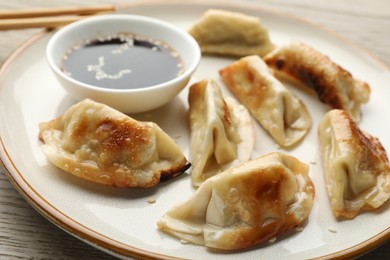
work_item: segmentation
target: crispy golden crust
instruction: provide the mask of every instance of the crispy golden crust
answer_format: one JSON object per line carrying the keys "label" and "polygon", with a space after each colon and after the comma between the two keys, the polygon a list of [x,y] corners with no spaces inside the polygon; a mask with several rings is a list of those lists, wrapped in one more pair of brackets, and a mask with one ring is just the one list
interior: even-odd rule
{"label": "crispy golden crust", "polygon": [[338,142],[346,143],[350,147],[354,148],[354,152],[359,154],[359,163],[362,167],[367,168],[373,168],[377,170],[375,172],[378,176],[382,170],[382,166],[389,167],[385,165],[388,164],[388,159],[387,154],[379,139],[373,136],[366,132],[363,132],[358,126],[346,112],[342,110],[334,110],[329,112],[332,118],[332,123],[335,134],[335,137]]}
{"label": "crispy golden crust", "polygon": [[74,105],[62,115],[46,123],[40,123],[39,138],[45,143],[42,147],[49,160],[58,167],[79,177],[102,184],[121,187],[153,187],[162,180],[167,180],[179,174],[188,168],[187,161],[176,144],[154,123],[137,121],[107,106],[88,100],[84,100]]}
{"label": "crispy golden crust", "polygon": [[357,122],[360,118],[360,104],[368,102],[370,92],[370,88],[368,84],[356,79],[347,71],[335,63],[327,56],[307,45],[300,42],[292,42],[292,43],[279,47],[264,57],[264,60],[270,68],[274,70],[276,76],[283,79],[287,79],[299,84],[313,89],[317,94],[320,101],[335,109],[345,109]]}
{"label": "crispy golden crust", "polygon": [[342,110],[332,110],[327,113],[318,128],[321,152],[323,163],[326,186],[334,215],[339,218],[351,219],[355,217],[362,211],[371,211],[376,209],[389,199],[390,195],[390,167],[387,155],[385,150],[378,138],[372,136],[360,130],[356,123],[351,118],[348,113]]}
{"label": "crispy golden crust", "polygon": [[260,57],[252,55],[240,59],[220,70],[219,73],[223,81],[231,91],[251,112],[256,119],[280,146],[287,148],[291,148],[300,142],[307,133],[311,126],[312,122],[310,114],[303,103],[289,90],[279,81],[274,77],[267,66]]}
{"label": "crispy golden crust", "polygon": [[157,224],[160,230],[189,242],[212,248],[226,250],[237,250],[246,249],[265,242],[289,231],[301,224],[310,214],[315,193],[314,186],[308,174],[309,167],[295,158],[284,153],[271,153],[256,159],[242,163],[206,180],[189,199],[175,206],[164,215]]}
{"label": "crispy golden crust", "polygon": [[[263,105],[267,97],[270,93],[271,88],[267,86],[266,82],[262,82],[258,80],[256,80],[255,71],[250,68],[250,64],[248,59],[241,59],[220,70],[219,72],[224,82],[239,100],[245,101],[245,105],[250,109],[256,110]],[[242,91],[242,85],[248,84],[247,91]]]}

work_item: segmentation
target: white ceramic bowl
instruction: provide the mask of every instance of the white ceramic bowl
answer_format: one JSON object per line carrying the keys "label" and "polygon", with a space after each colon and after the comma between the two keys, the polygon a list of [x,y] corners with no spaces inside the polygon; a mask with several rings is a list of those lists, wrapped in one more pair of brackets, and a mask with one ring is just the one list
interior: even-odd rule
{"label": "white ceramic bowl", "polygon": [[[49,65],[63,87],[67,90],[70,95],[78,100],[89,98],[106,104],[125,113],[136,113],[148,111],[159,107],[167,103],[173,98],[185,87],[200,61],[201,56],[200,49],[197,43],[186,31],[182,30],[167,22],[153,18],[136,15],[111,14],[109,15],[102,15],[84,19],[73,23],[60,29],[52,36],[47,45],[46,54]],[[67,50],[80,41],[114,34],[127,32],[150,37],[164,41],[180,54],[184,65],[184,72],[177,77],[161,84],[135,89],[111,89],[94,86],[78,81],[64,73],[61,68],[61,64],[63,57]]]}

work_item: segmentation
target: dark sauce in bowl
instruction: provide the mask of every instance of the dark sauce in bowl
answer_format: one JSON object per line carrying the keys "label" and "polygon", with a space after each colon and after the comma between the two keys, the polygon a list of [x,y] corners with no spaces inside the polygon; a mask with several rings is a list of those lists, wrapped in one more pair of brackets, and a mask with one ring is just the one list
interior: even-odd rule
{"label": "dark sauce in bowl", "polygon": [[61,69],[69,76],[81,82],[98,87],[114,89],[133,89],[142,88],[155,85],[166,82],[175,78],[183,72],[183,63],[179,54],[164,42],[147,37],[140,36],[129,33],[123,33],[121,34],[113,35],[102,38],[89,40],[71,47],[63,57]]}

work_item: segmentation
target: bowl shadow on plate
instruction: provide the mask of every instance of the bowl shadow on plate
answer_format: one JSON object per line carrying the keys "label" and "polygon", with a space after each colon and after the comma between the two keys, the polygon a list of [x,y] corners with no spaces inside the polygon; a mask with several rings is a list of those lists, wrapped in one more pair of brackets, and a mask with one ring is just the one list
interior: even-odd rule
{"label": "bowl shadow on plate", "polygon": [[184,103],[182,99],[176,96],[167,104],[157,109],[150,111],[142,113],[133,114],[129,114],[129,116],[137,120],[144,121],[151,121],[159,125],[171,138],[175,140],[179,135],[182,137],[190,135],[189,123],[188,118],[188,110]]}
{"label": "bowl shadow on plate", "polygon": [[[52,175],[50,177],[59,182],[72,186],[72,189],[79,189],[85,192],[96,194],[102,196],[113,198],[136,199],[153,196],[157,194],[160,189],[164,189],[172,183],[188,176],[189,169],[175,177],[161,182],[155,186],[150,188],[122,188],[104,185],[80,178],[70,173],[63,171],[47,161],[47,166],[42,170]],[[186,135],[189,136],[189,129],[187,117],[187,110],[184,103],[179,97],[175,97],[172,101],[160,108],[147,112],[129,115],[134,119],[142,121],[151,121],[156,123],[176,141],[177,143],[181,141],[176,139],[186,138]],[[71,96],[66,95],[60,103],[55,113],[56,117],[64,113],[73,105],[77,102]],[[186,144],[185,139],[183,144]]]}

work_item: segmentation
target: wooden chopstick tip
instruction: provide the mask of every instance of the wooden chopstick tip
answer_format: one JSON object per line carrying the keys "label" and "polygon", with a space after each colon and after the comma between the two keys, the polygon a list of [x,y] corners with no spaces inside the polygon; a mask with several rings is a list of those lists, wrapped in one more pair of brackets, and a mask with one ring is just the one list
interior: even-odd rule
{"label": "wooden chopstick tip", "polygon": [[69,7],[47,8],[24,9],[4,10],[0,10],[0,19],[28,18],[37,17],[55,16],[68,15],[90,15],[100,13],[110,13],[115,11],[116,7],[113,5],[99,5],[95,6],[87,6]]}
{"label": "wooden chopstick tip", "polygon": [[0,30],[22,29],[43,27],[48,28],[54,28],[68,24],[81,19],[95,15],[99,15],[111,13],[117,9],[112,5],[106,5],[104,6],[73,7],[58,8],[54,9],[41,9],[19,10],[14,11],[6,10],[0,10]]}

